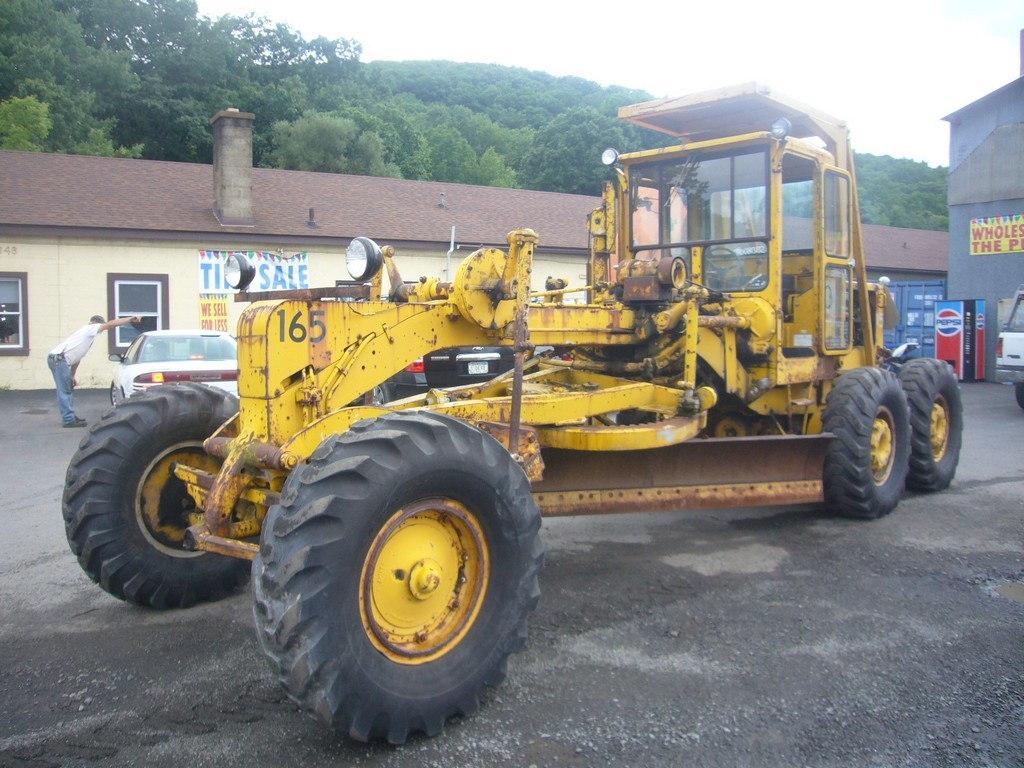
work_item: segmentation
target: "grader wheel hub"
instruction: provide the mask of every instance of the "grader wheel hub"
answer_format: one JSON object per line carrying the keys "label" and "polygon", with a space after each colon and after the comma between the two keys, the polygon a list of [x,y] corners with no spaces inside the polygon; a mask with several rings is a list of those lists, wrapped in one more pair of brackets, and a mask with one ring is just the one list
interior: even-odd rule
{"label": "grader wheel hub", "polygon": [[489,580],[489,559],[485,537],[477,519],[465,506],[451,499],[431,498],[418,501],[399,510],[381,527],[365,557],[360,582],[360,611],[367,636],[371,643],[390,660],[404,664],[420,664],[440,657],[458,645],[472,627],[483,603]]}
{"label": "grader wheel hub", "polygon": [[413,568],[409,578],[409,591],[417,600],[426,600],[434,593],[441,584],[442,570],[440,565],[434,559],[425,559],[418,562]]}
{"label": "grader wheel hub", "polygon": [[940,462],[944,458],[948,445],[950,428],[948,414],[948,407],[944,398],[940,397],[933,405],[931,413],[931,426],[930,435],[933,459]]}
{"label": "grader wheel hub", "polygon": [[893,468],[895,452],[895,428],[892,415],[887,409],[877,415],[872,425],[871,444],[871,467],[876,483],[881,484],[885,482]]}

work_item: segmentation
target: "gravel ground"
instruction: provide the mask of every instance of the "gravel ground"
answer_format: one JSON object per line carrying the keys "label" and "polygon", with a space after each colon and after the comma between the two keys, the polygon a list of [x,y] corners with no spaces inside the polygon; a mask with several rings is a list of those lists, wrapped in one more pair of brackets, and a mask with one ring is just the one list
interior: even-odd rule
{"label": "gravel ground", "polygon": [[[835,519],[812,507],[737,510],[545,520],[543,532],[548,554],[541,580],[543,595],[526,650],[510,659],[507,682],[490,692],[476,716],[451,721],[439,738],[414,737],[403,747],[357,744],[326,730],[287,701],[257,647],[248,589],[217,603],[167,614],[131,607],[107,596],[83,574],[67,546],[59,511],[64,472],[81,433],[60,428],[53,392],[0,392],[0,433],[8,460],[0,464],[0,480],[9,532],[0,547],[0,766],[378,766],[759,766],[871,767],[906,766],[1024,767],[1024,428],[1024,415],[1007,386],[963,384],[967,429],[958,477],[944,494],[906,496],[894,514],[871,523]],[[80,415],[94,420],[105,407],[106,392],[85,390],[77,394]]]}

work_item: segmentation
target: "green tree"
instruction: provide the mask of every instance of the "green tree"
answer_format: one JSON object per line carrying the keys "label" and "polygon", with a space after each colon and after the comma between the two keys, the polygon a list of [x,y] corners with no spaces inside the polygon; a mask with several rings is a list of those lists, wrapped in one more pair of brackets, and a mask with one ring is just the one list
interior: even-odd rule
{"label": "green tree", "polygon": [[461,183],[469,183],[479,169],[477,156],[470,144],[456,129],[449,125],[443,124],[429,128],[425,135],[430,151],[430,176],[431,180]]}
{"label": "green tree", "polygon": [[948,210],[947,203],[948,171],[945,167],[933,168],[924,163],[911,160],[857,153],[855,159],[862,222],[897,227],[937,230],[948,230]]}
{"label": "green tree", "polygon": [[536,133],[533,146],[526,156],[519,178],[524,187],[533,189],[591,195],[599,195],[607,171],[599,160],[605,148],[624,146],[625,137],[621,127],[615,119],[607,116],[590,107],[577,107],[560,115]]}
{"label": "green tree", "polygon": [[85,141],[77,143],[72,150],[72,154],[80,154],[110,157],[141,158],[143,151],[143,144],[137,144],[130,147],[121,147],[115,146],[109,135],[109,130],[107,126],[100,128],[92,129]]}
{"label": "green tree", "polygon": [[279,122],[293,122],[312,109],[310,90],[297,74],[290,74],[279,80],[263,85],[251,82],[243,84],[232,94],[224,97],[231,100],[223,106],[237,106],[255,115],[253,142],[253,162],[256,167],[271,167],[274,148],[272,126]]}
{"label": "green tree", "polygon": [[214,21],[198,17],[194,0],[58,0],[75,4],[85,40],[93,47],[126,55],[139,84],[135,92],[120,98],[113,94],[116,138],[125,144],[143,142],[145,158],[209,163],[212,158],[212,138],[208,121],[217,111],[232,106],[256,113],[253,160],[259,165],[272,150],[271,127],[279,121],[294,121],[313,106],[315,93],[355,64],[359,46],[348,41],[319,38],[309,43],[288,26],[252,16],[226,16]]}
{"label": "green tree", "polygon": [[48,106],[32,96],[21,98],[16,97],[0,103],[0,149],[27,151],[42,151],[44,142],[52,127]]}
{"label": "green tree", "polygon": [[388,176],[412,179],[430,179],[430,155],[426,139],[414,115],[417,109],[415,105],[408,108],[393,100],[377,101],[365,99],[354,103],[346,101],[338,112],[355,121],[361,131],[374,134],[383,142],[383,155],[386,166],[395,171]]}
{"label": "green tree", "polygon": [[308,113],[293,123],[279,122],[272,127],[276,148],[271,158],[277,167],[295,170],[382,176],[391,176],[397,174],[397,169],[389,168],[383,160],[383,143],[376,134],[360,131],[355,121],[337,115],[318,113]]}
{"label": "green tree", "polygon": [[77,19],[78,8],[74,3],[51,0],[4,0],[0,5],[0,100],[33,96],[47,105],[51,127],[41,147],[44,151],[71,151],[93,144],[92,136],[109,134],[111,111],[110,94],[128,94],[134,90],[136,83],[129,66],[128,57],[107,47],[93,48],[88,45],[82,28]]}
{"label": "green tree", "polygon": [[489,147],[480,157],[477,164],[477,169],[470,182],[482,186],[503,187],[512,188],[516,186],[516,174],[506,163],[504,159],[493,147]]}

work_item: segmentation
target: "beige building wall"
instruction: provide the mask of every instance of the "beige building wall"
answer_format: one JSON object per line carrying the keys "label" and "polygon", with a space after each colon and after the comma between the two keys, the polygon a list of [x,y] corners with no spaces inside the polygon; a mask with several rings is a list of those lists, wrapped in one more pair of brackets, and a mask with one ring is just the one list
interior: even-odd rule
{"label": "beige building wall", "polygon": [[[333,286],[338,279],[348,279],[342,246],[335,250],[315,250],[287,243],[242,245],[218,241],[102,240],[39,237],[19,239],[0,251],[0,272],[27,273],[28,356],[0,356],[0,389],[47,389],[55,387],[46,360],[47,353],[96,313],[109,318],[108,274],[167,275],[170,328],[182,329],[200,327],[199,251],[204,250],[239,250],[301,252],[308,253],[309,287]],[[423,275],[445,278],[448,267],[453,278],[461,261],[473,251],[463,246],[449,257],[445,246],[432,250],[397,250],[396,261],[404,281],[414,281]],[[547,277],[562,277],[571,286],[581,287],[585,282],[585,259],[562,255],[536,255],[533,270],[533,290],[542,290]],[[113,363],[108,359],[110,331],[98,338],[78,369],[79,388],[109,388]],[[233,333],[245,304],[229,302],[229,328]]]}

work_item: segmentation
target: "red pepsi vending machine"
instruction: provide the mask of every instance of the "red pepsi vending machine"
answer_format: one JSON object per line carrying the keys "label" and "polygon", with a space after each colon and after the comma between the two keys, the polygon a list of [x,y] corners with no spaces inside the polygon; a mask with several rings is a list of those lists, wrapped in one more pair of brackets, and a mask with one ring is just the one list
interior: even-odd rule
{"label": "red pepsi vending machine", "polygon": [[936,302],[935,335],[936,348],[935,357],[951,364],[959,381],[983,381],[985,377],[985,300],[946,300]]}

